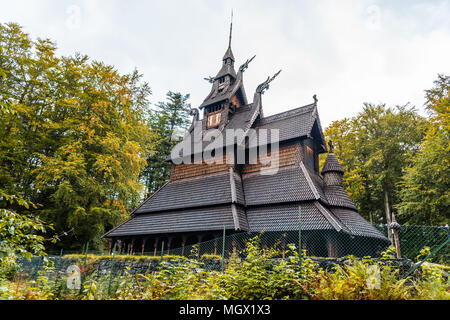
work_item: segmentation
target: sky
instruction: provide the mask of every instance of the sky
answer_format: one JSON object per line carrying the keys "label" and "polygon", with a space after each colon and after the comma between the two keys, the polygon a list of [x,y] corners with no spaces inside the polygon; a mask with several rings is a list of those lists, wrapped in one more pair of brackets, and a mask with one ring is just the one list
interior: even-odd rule
{"label": "sky", "polygon": [[173,1],[115,0],[0,0],[0,23],[17,22],[34,38],[49,38],[57,43],[59,55],[71,55],[78,52],[113,65],[122,73],[129,73],[136,68],[152,89],[151,103],[163,101],[168,90],[191,94],[191,107],[198,107],[210,91],[210,84],[202,78],[216,75],[221,66],[221,60],[227,48],[231,10],[233,9],[233,31],[232,44],[236,69],[247,59],[256,55],[243,77],[248,100],[252,101],[255,87],[281,68],[282,72],[272,83],[263,97],[264,116],[271,115],[311,103],[315,93],[318,98],[318,111],[324,128],[333,121],[353,116],[362,110],[364,102],[381,103],[391,106],[410,104],[424,114],[424,90],[431,88],[439,73],[450,74],[450,1],[434,0],[370,0],[271,1],[267,0],[226,1],[206,0]]}

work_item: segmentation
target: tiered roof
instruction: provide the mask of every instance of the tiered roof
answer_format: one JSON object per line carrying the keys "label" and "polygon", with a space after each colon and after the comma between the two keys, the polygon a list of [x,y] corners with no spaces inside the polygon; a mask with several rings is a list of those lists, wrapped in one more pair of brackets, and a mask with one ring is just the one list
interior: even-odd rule
{"label": "tiered roof", "polygon": [[[147,199],[132,212],[130,218],[104,235],[110,237],[220,230],[224,228],[253,232],[298,230],[298,206],[302,207],[302,230],[333,230],[353,236],[364,236],[386,240],[384,236],[357,213],[356,208],[341,183],[326,184],[322,176],[312,171],[300,161],[292,165],[279,168],[275,174],[265,176],[259,172],[253,173],[238,173],[232,166],[229,171],[175,180],[171,180]],[[314,137],[317,148],[315,152],[320,153],[328,151],[317,111],[317,99],[311,104],[267,117],[263,117],[261,95],[278,73],[258,86],[252,103],[247,103],[242,77],[244,72],[252,58],[241,66],[237,74],[234,70],[234,58],[230,45],[223,59],[223,66],[215,78],[209,78],[213,84],[211,92],[199,108],[207,107],[222,101],[228,101],[239,92],[244,104],[235,109],[220,129],[242,129],[245,135],[249,129],[255,129],[258,136],[262,129],[279,129],[279,144],[298,143],[303,139]],[[330,149],[321,174],[343,175],[344,172],[330,145]],[[208,130],[202,127],[200,120],[195,118],[188,134],[192,134],[195,128],[202,129],[202,135],[208,134]],[[228,76],[225,89],[219,93],[217,89],[220,77]],[[191,143],[191,155],[195,151],[193,144],[195,139],[187,140],[187,136],[180,144]],[[232,143],[242,143],[244,136],[238,136]],[[209,142],[205,142],[202,147],[201,153]]]}

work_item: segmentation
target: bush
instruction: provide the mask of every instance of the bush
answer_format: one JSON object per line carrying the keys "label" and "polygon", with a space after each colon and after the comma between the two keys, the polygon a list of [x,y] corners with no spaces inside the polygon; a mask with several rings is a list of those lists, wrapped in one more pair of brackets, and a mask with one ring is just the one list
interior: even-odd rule
{"label": "bush", "polygon": [[[245,300],[286,299],[345,299],[349,300],[402,299],[450,299],[450,288],[448,278],[449,268],[440,265],[424,263],[418,276],[402,279],[397,268],[390,264],[393,253],[391,249],[384,253],[381,260],[374,261],[368,257],[360,260],[350,256],[343,266],[335,266],[331,273],[326,271],[304,256],[300,259],[295,246],[290,244],[285,252],[286,259],[279,259],[280,252],[273,248],[261,248],[259,236],[248,241],[245,251],[236,254],[226,263],[224,272],[206,270],[203,259],[169,256],[160,263],[157,272],[142,274],[133,274],[128,267],[122,275],[114,275],[110,273],[99,275],[95,268],[90,268],[89,264],[102,259],[109,259],[111,256],[102,256],[86,255],[87,268],[82,276],[82,287],[78,290],[66,289],[65,278],[56,272],[52,264],[48,263],[35,280],[24,283],[0,280],[0,299],[79,299],[86,300],[115,299],[125,300],[162,299],[241,299]],[[149,259],[149,257],[133,256],[115,256],[115,258],[132,260]],[[63,259],[76,259],[84,263],[84,255],[68,255]],[[191,256],[198,257],[198,248],[194,247]]]}

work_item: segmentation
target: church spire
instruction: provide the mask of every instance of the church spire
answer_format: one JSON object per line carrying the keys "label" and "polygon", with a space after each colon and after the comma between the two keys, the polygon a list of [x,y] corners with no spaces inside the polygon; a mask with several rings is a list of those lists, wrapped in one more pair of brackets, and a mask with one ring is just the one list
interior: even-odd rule
{"label": "church spire", "polygon": [[[227,50],[223,58],[223,60],[224,64],[230,63],[228,64],[233,64],[235,60],[231,48],[232,33],[233,15],[233,10],[231,13],[231,18],[229,36],[229,42]],[[229,59],[230,59],[230,61],[226,61]]]}
{"label": "church spire", "polygon": [[226,52],[222,59],[223,63],[222,67],[216,76],[215,79],[221,78],[228,75],[231,76],[232,79],[236,79],[236,73],[234,69],[234,65],[235,59],[231,48],[232,32],[233,16],[233,12],[232,10],[231,17],[230,26],[228,47]]}
{"label": "church spire", "polygon": [[232,29],[233,15],[233,11],[232,9],[231,14],[230,30],[229,35],[229,46],[227,47],[231,48],[232,31]]}

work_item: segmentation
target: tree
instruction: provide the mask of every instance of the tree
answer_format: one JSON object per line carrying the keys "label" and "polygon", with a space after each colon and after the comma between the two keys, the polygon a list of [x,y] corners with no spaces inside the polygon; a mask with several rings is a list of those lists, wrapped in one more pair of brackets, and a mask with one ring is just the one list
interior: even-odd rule
{"label": "tree", "polygon": [[12,277],[16,268],[17,259],[21,258],[25,258],[29,260],[35,255],[46,257],[43,234],[48,230],[52,230],[52,226],[44,223],[36,217],[31,215],[18,214],[15,209],[21,207],[29,208],[31,206],[36,207],[34,204],[27,202],[21,198],[13,195],[9,195],[0,190],[0,279],[5,276]]}
{"label": "tree", "polygon": [[126,217],[126,213],[136,206],[140,200],[143,188],[139,175],[146,162],[146,157],[151,151],[153,138],[149,125],[148,95],[152,92],[137,71],[124,75],[119,74],[114,68],[98,61],[90,61],[87,56],[79,54],[61,58],[55,55],[56,45],[49,40],[31,40],[17,24],[0,25],[0,85],[0,105],[13,107],[14,113],[1,112],[0,118],[0,188],[9,194],[14,194],[40,205],[37,209],[21,209],[18,213],[33,212],[46,222],[53,223],[56,233],[71,232],[59,245],[69,248],[79,248],[89,240],[91,249],[100,245],[99,235]]}
{"label": "tree", "polygon": [[450,147],[449,143],[450,137],[450,76],[438,75],[434,88],[426,91],[426,105],[431,115],[427,126],[426,135],[417,154],[412,161],[412,166],[407,168],[400,185],[400,195],[402,200],[397,206],[400,216],[405,222],[413,224],[426,224],[433,225],[449,223],[450,201],[449,183],[450,171]]}
{"label": "tree", "polygon": [[156,105],[156,109],[152,112],[150,120],[150,125],[156,136],[155,138],[153,151],[147,159],[147,165],[142,173],[142,177],[147,187],[148,195],[150,195],[164,185],[170,177],[171,165],[166,160],[174,146],[178,141],[177,137],[182,131],[186,130],[190,122],[189,117],[190,109],[191,105],[187,101],[190,96],[189,94],[183,95],[180,93],[176,93],[169,91],[167,94],[167,102],[160,102]]}
{"label": "tree", "polygon": [[399,202],[399,189],[397,185],[404,173],[404,169],[410,165],[412,155],[417,151],[424,132],[424,119],[417,114],[414,109],[407,106],[399,106],[395,108],[388,108],[384,105],[365,104],[362,112],[352,118],[334,122],[326,129],[325,135],[336,144],[336,156],[340,161],[346,173],[344,177],[344,184],[349,194],[354,201],[361,213],[374,223],[380,222],[391,223],[391,211],[394,205]]}

